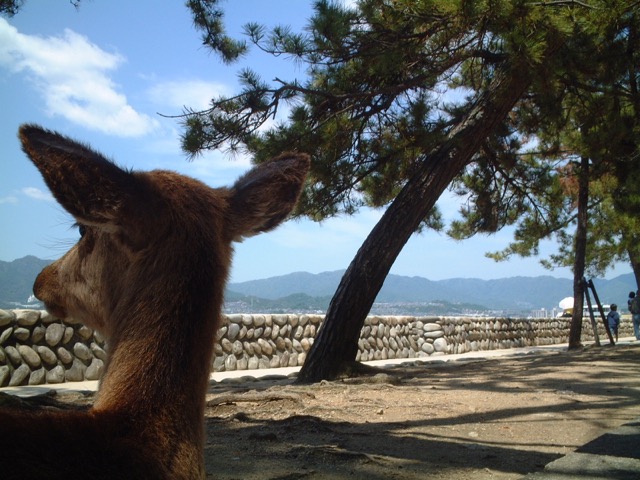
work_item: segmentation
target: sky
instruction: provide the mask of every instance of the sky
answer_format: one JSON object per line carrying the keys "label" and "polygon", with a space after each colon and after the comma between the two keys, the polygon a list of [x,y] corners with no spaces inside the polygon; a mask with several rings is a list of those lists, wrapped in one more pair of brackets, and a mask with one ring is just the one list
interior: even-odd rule
{"label": "sky", "polygon": [[[219,151],[209,152],[190,162],[179,146],[180,122],[167,116],[182,114],[183,108],[205,109],[213,97],[238,91],[237,73],[245,66],[254,69],[266,79],[304,77],[304,69],[283,58],[276,59],[254,50],[239,63],[228,66],[204,48],[183,1],[161,2],[150,0],[83,0],[77,10],[66,0],[27,0],[21,12],[11,19],[0,18],[0,246],[0,261],[10,261],[29,255],[52,260],[60,256],[79,238],[71,217],[54,201],[38,172],[21,150],[16,134],[20,123],[36,123],[88,144],[122,166],[137,170],[169,169],[197,178],[214,187],[230,184],[251,166],[249,157],[231,157]],[[342,216],[317,223],[306,220],[291,220],[273,232],[250,238],[236,246],[230,281],[239,282],[303,271],[314,273],[346,269],[383,211],[366,209],[351,217]],[[507,229],[495,234],[459,242],[432,231],[412,236],[390,273],[438,280],[459,277],[488,279],[544,275],[571,278],[571,271],[565,268],[548,271],[538,261],[557,250],[552,241],[541,244],[540,256],[497,263],[483,255],[508,246],[513,230]],[[311,12],[311,0],[234,0],[223,3],[228,33],[239,37],[242,25],[256,21],[268,26],[287,25],[300,29]],[[446,194],[438,204],[446,221],[455,218],[459,201]],[[607,272],[606,279],[631,272],[629,264],[619,264]]]}

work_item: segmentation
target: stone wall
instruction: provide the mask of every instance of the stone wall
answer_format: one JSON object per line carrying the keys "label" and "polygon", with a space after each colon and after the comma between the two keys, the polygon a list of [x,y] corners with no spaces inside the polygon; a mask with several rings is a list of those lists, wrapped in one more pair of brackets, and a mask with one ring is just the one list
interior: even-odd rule
{"label": "stone wall", "polygon": [[[529,319],[445,317],[369,316],[362,329],[356,360],[361,361],[412,358],[519,347],[560,344],[568,341],[569,319]],[[97,380],[101,376],[106,358],[104,340],[98,333],[82,325],[62,322],[44,311],[32,310],[0,311],[0,387],[89,380]],[[250,370],[302,365],[324,318],[322,315],[254,315],[237,314],[224,316],[223,325],[218,332],[212,371]],[[633,331],[630,319],[624,316],[619,333],[620,337],[631,336]],[[593,333],[589,319],[584,319],[582,341],[593,340]],[[603,328],[599,323],[598,327],[601,343],[609,343]]]}
{"label": "stone wall", "polygon": [[83,325],[62,322],[45,311],[35,310],[18,310],[8,311],[0,310],[0,387],[8,386],[50,384],[66,382],[100,379],[106,358],[103,339],[100,334]]}

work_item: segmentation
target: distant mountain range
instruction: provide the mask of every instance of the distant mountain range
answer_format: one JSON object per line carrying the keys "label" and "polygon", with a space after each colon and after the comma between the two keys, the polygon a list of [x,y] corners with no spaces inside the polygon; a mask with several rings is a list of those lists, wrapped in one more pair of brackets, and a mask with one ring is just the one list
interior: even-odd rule
{"label": "distant mountain range", "polygon": [[[528,312],[534,309],[557,307],[560,300],[573,295],[573,280],[549,276],[527,277],[522,276],[492,280],[485,280],[469,278],[458,278],[434,281],[421,277],[410,277],[391,274],[387,278],[376,300],[377,304],[411,304],[444,302],[451,304],[473,305],[488,310],[502,310],[508,312]],[[300,272],[259,280],[228,284],[228,290],[240,294],[272,300],[280,299],[296,293],[316,298],[331,297],[335,291],[345,271],[334,271],[315,274]],[[614,303],[625,304],[629,291],[636,289],[634,276],[630,273],[616,277],[610,280],[594,279],[594,284],[602,303]]]}
{"label": "distant mountain range", "polygon": [[[420,277],[393,275],[388,276],[374,306],[374,313],[417,315],[428,314],[452,314],[473,311],[497,311],[510,314],[526,314],[535,309],[556,307],[561,299],[572,295],[572,280],[549,276],[527,277],[522,276],[492,280],[461,278],[433,281]],[[324,312],[345,271],[333,271],[316,274],[300,272],[258,280],[228,284],[225,309],[228,312],[300,312],[311,311]],[[39,308],[38,304],[29,303],[33,282],[40,270],[51,262],[29,256],[10,262],[0,262],[0,309],[33,307]],[[625,305],[629,290],[636,290],[634,274],[625,274],[609,280],[593,279],[602,303],[616,303]]]}
{"label": "distant mountain range", "polygon": [[52,261],[48,260],[43,260],[33,256],[27,256],[11,262],[0,261],[0,308],[5,309],[28,308],[39,308],[40,303],[31,298],[33,283],[39,272]]}

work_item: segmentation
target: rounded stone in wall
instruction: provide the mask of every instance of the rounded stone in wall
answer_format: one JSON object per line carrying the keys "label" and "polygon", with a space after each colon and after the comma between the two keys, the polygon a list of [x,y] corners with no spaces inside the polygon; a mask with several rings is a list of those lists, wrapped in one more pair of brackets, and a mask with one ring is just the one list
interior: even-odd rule
{"label": "rounded stone in wall", "polygon": [[40,312],[36,310],[15,310],[14,312],[16,316],[16,320],[19,326],[32,326],[36,324],[40,318]]}
{"label": "rounded stone in wall", "polygon": [[280,327],[276,324],[275,324],[272,326],[271,339],[274,340],[279,337],[280,329]]}
{"label": "rounded stone in wall", "polygon": [[232,344],[232,353],[237,356],[241,355],[243,352],[243,343],[237,340]]}
{"label": "rounded stone in wall", "polygon": [[56,346],[62,339],[65,331],[65,327],[59,323],[53,323],[48,325],[46,329],[45,338],[46,343],[51,346]]}
{"label": "rounded stone in wall", "polygon": [[292,346],[295,351],[299,352],[299,353],[304,351],[300,341],[296,339],[294,339],[292,343]]}
{"label": "rounded stone in wall", "polygon": [[255,342],[245,341],[243,342],[242,342],[244,354],[245,353],[248,355],[254,355],[255,351],[254,346]]}
{"label": "rounded stone in wall", "polygon": [[79,342],[76,342],[73,347],[73,351],[76,357],[84,362],[88,362],[92,360],[93,356],[90,349],[83,343]]}
{"label": "rounded stone in wall", "polygon": [[277,354],[272,356],[271,357],[269,361],[269,368],[279,368],[280,366],[280,359],[278,355]]}
{"label": "rounded stone in wall", "polygon": [[304,352],[298,354],[298,366],[302,366],[305,362],[306,358],[306,353]]}
{"label": "rounded stone in wall", "polygon": [[435,348],[433,344],[426,342],[422,345],[421,350],[421,351],[429,355],[433,354],[435,352]]}
{"label": "rounded stone in wall", "polygon": [[444,332],[441,330],[437,330],[439,331],[434,331],[424,332],[423,336],[426,338],[436,339],[444,336]]}
{"label": "rounded stone in wall", "polygon": [[237,359],[237,363],[236,366],[237,370],[247,370],[248,368],[248,357],[244,354],[243,356]]}
{"label": "rounded stone in wall", "polygon": [[237,338],[237,340],[243,340],[247,335],[247,331],[248,331],[246,326],[242,325],[240,328]]}
{"label": "rounded stone in wall", "polygon": [[12,346],[6,346],[5,349],[5,353],[8,358],[13,365],[13,366],[17,367],[23,363],[22,358],[20,354],[16,348]]}
{"label": "rounded stone in wall", "polygon": [[[90,347],[91,351],[95,357],[103,361],[104,362],[106,362],[107,356],[105,350],[95,343],[93,341],[90,345]],[[218,344],[215,345],[219,348],[220,348]]]}
{"label": "rounded stone in wall", "polygon": [[285,367],[289,366],[289,356],[290,358],[289,352],[285,351],[280,355],[280,359],[279,366],[281,367]]}
{"label": "rounded stone in wall", "polygon": [[14,322],[16,317],[14,312],[0,309],[0,327],[2,327],[10,324]]}
{"label": "rounded stone in wall", "polygon": [[104,345],[105,341],[104,337],[102,335],[99,331],[95,330],[94,333],[94,338],[96,342],[100,345]]}
{"label": "rounded stone in wall", "polygon": [[36,351],[44,363],[48,365],[52,366],[57,364],[57,358],[54,352],[48,347],[40,345],[34,347]]}
{"label": "rounded stone in wall", "polygon": [[35,326],[31,334],[31,339],[30,341],[34,344],[40,343],[43,338],[44,338],[46,330],[46,328],[41,325],[36,325],[38,326]]}
{"label": "rounded stone in wall", "polygon": [[51,370],[46,373],[46,383],[54,384],[63,383],[65,379],[65,371],[62,366],[58,365]]}
{"label": "rounded stone in wall", "polygon": [[235,371],[237,366],[237,358],[233,355],[229,355],[225,360],[224,364],[225,368],[225,371]]}
{"label": "rounded stone in wall", "polygon": [[65,380],[69,382],[78,382],[84,380],[84,374],[87,367],[78,359],[74,357],[71,367],[65,371]]}
{"label": "rounded stone in wall", "polygon": [[225,370],[225,357],[221,356],[216,356],[213,361],[213,370],[216,372],[220,372]]}
{"label": "rounded stone in wall", "polygon": [[225,326],[220,327],[217,332],[215,337],[217,341],[226,336],[228,330],[228,326],[227,325],[223,325]]}
{"label": "rounded stone in wall", "polygon": [[284,339],[281,337],[279,337],[275,339],[275,343],[276,349],[278,352],[284,351],[286,349],[286,345]]}
{"label": "rounded stone in wall", "polygon": [[18,350],[22,358],[26,364],[33,369],[40,368],[42,363],[40,356],[30,347],[25,345],[18,346]]}
{"label": "rounded stone in wall", "polygon": [[289,357],[289,361],[288,365],[289,367],[293,367],[298,366],[298,354],[294,352],[292,353],[291,353]]}
{"label": "rounded stone in wall", "polygon": [[40,385],[45,383],[46,379],[46,372],[45,368],[42,367],[38,369],[33,371],[32,371],[29,377],[28,384],[31,385]]}
{"label": "rounded stone in wall", "polygon": [[257,340],[257,343],[261,349],[261,353],[268,356],[272,355],[273,351],[273,348],[271,344],[267,341],[261,338]]}
{"label": "rounded stone in wall", "polygon": [[260,355],[258,368],[261,369],[266,369],[270,368],[270,360],[268,357],[264,356],[261,356]]}
{"label": "rounded stone in wall", "polygon": [[266,320],[264,315],[254,315],[253,318],[253,325],[256,327],[263,327],[265,324]]}
{"label": "rounded stone in wall", "polygon": [[436,352],[446,352],[447,350],[447,341],[443,338],[439,338],[435,340],[433,345]]}
{"label": "rounded stone in wall", "polygon": [[93,358],[90,365],[87,368],[85,372],[85,380],[99,380],[102,375],[104,368],[104,362],[97,358]]}
{"label": "rounded stone in wall", "polygon": [[27,364],[23,364],[16,368],[13,373],[9,382],[9,386],[19,386],[26,382],[31,373],[31,371]]}
{"label": "rounded stone in wall", "polygon": [[67,365],[72,363],[74,358],[71,354],[67,349],[63,347],[59,347],[56,351],[58,359],[64,364]]}
{"label": "rounded stone in wall", "polygon": [[30,337],[31,333],[27,328],[19,327],[14,330],[13,335],[16,339],[23,342],[27,341]]}
{"label": "rounded stone in wall", "polygon": [[227,353],[231,353],[233,349],[233,345],[231,341],[227,339],[223,338],[220,343],[222,350]]}
{"label": "rounded stone in wall", "polygon": [[41,310],[40,313],[40,322],[43,324],[47,325],[51,323],[59,321],[59,319],[58,319],[45,310]]}
{"label": "rounded stone in wall", "polygon": [[70,342],[73,337],[74,333],[74,329],[71,327],[66,327],[64,333],[62,340],[63,344],[66,344]]}
{"label": "rounded stone in wall", "polygon": [[0,334],[0,345],[2,345],[10,338],[13,333],[13,327],[9,327],[5,329]]}
{"label": "rounded stone in wall", "polygon": [[248,370],[255,370],[259,368],[259,361],[258,357],[254,356],[250,356],[248,360]]}
{"label": "rounded stone in wall", "polygon": [[86,326],[82,325],[77,331],[78,335],[85,341],[89,340],[93,335],[93,330]]}
{"label": "rounded stone in wall", "polygon": [[0,388],[5,386],[8,384],[11,377],[11,373],[10,368],[6,365],[0,365]]}
{"label": "rounded stone in wall", "polygon": [[5,364],[6,364],[7,360],[6,354],[3,348],[1,346],[0,348],[0,365]]}

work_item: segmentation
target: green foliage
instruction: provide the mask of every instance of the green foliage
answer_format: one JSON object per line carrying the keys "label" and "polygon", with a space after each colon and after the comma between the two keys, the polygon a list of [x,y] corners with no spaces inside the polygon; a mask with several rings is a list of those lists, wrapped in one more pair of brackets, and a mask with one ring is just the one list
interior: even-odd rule
{"label": "green foliage", "polygon": [[24,0],[0,0],[0,15],[11,17],[18,13],[24,4]]}
{"label": "green foliage", "polygon": [[[240,92],[236,95],[215,100],[211,109],[204,112],[187,112],[182,147],[193,156],[204,149],[225,148],[231,151],[245,150],[253,154],[258,162],[282,150],[297,149],[311,153],[313,158],[312,175],[298,211],[318,220],[340,213],[354,213],[361,206],[383,207],[393,199],[428,153],[441,143],[458,119],[478,98],[472,94],[486,86],[496,65],[507,62],[517,69],[536,70],[548,45],[568,31],[570,9],[558,8],[551,14],[524,1],[395,1],[367,0],[359,2],[356,8],[347,8],[338,3],[320,0],[314,3],[314,12],[302,34],[283,26],[269,31],[257,23],[246,24],[245,32],[251,44],[269,54],[289,56],[306,67],[304,80],[277,80],[271,84],[262,81],[257,74],[247,71],[241,73]],[[211,19],[212,24],[195,22],[209,36],[205,43],[225,58],[218,37],[224,38],[218,2],[188,2],[197,19]],[[442,96],[442,90],[448,81],[453,86],[463,86],[470,95],[468,102],[452,102]],[[278,112],[284,101],[292,106],[287,120],[265,131],[261,127]],[[424,225],[442,227],[436,212]]]}
{"label": "green foliage", "polygon": [[[526,211],[519,219],[513,243],[503,250],[488,255],[499,261],[514,255],[526,256],[537,253],[540,240],[554,235],[560,244],[560,251],[542,263],[549,268],[557,265],[571,266],[575,257],[573,232],[576,212],[577,173],[571,161],[584,155],[591,160],[590,179],[589,224],[587,242],[587,272],[593,276],[602,276],[613,262],[630,260],[635,270],[640,264],[640,251],[637,246],[640,235],[640,226],[637,221],[640,205],[639,142],[640,98],[637,87],[640,44],[639,3],[609,2],[605,8],[599,3],[587,12],[586,22],[577,25],[571,40],[570,49],[564,57],[562,74],[537,102],[522,102],[517,112],[515,129],[535,136],[538,141],[531,153],[539,164],[553,166],[549,173],[555,180],[556,187],[535,193],[534,200],[539,209]],[[546,213],[544,221],[539,214],[541,206]]]}
{"label": "green foliage", "polygon": [[202,42],[217,52],[225,63],[230,63],[236,60],[246,52],[246,43],[241,41],[237,41],[226,35],[223,20],[223,12],[219,5],[219,0],[187,0],[186,5],[191,11],[193,16],[194,26],[202,31]]}
{"label": "green foliage", "polygon": [[[526,75],[532,86],[509,117],[484,144],[450,187],[464,200],[459,219],[452,223],[447,233],[461,240],[479,233],[491,233],[511,224],[516,227],[514,242],[502,251],[488,254],[499,261],[514,255],[537,255],[540,241],[553,235],[562,243],[561,251],[546,262],[548,266],[567,263],[572,257],[573,239],[570,231],[575,220],[575,191],[571,190],[573,159],[586,155],[595,165],[592,184],[615,172],[616,188],[591,195],[592,220],[588,262],[593,273],[600,273],[612,262],[626,257],[638,235],[631,213],[640,211],[637,162],[640,101],[638,94],[638,3],[615,0],[532,2],[521,0],[361,0],[354,9],[326,0],[318,0],[305,29],[299,34],[284,26],[271,30],[252,22],[244,28],[250,44],[273,56],[286,55],[306,68],[303,79],[263,82],[255,72],[241,71],[239,94],[213,101],[211,110],[186,115],[183,148],[192,155],[209,148],[248,151],[259,162],[283,150],[298,149],[313,154],[312,174],[296,212],[319,220],[341,213],[352,214],[362,206],[383,207],[394,199],[417,168],[482,97],[498,68],[507,66],[514,75]],[[213,27],[198,27],[212,34],[206,44],[226,58],[217,37],[225,38],[219,2],[189,1],[195,17],[212,18]],[[290,105],[288,118],[265,131],[262,126],[286,104]],[[435,209],[422,226],[444,228],[440,215]],[[442,95],[446,87],[465,95]],[[546,52],[560,47],[559,55],[547,56]],[[199,16],[197,7],[211,12]]]}

